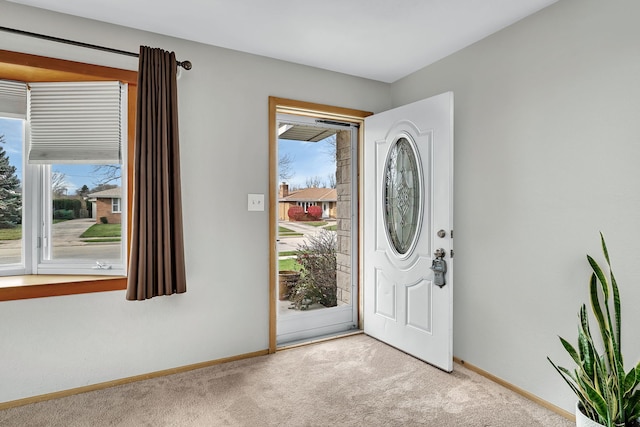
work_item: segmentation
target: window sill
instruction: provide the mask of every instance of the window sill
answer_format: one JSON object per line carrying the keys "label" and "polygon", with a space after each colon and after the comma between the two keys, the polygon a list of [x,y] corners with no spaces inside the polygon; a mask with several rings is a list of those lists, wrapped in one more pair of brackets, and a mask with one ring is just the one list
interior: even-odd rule
{"label": "window sill", "polygon": [[22,275],[20,276],[14,276],[0,277],[0,301],[6,301],[35,298],[78,294],[119,290],[126,290],[127,278],[123,276],[97,276],[85,275],[81,276],[63,275]]}

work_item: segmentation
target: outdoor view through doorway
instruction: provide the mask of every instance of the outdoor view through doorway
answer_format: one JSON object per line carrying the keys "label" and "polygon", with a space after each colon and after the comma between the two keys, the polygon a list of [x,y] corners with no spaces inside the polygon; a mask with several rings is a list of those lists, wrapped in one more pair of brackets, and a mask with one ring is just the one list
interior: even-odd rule
{"label": "outdoor view through doorway", "polygon": [[279,345],[357,328],[357,284],[351,267],[357,264],[357,244],[356,179],[354,163],[357,158],[357,127],[347,123],[329,122],[312,117],[278,114],[277,119],[277,168],[278,186],[275,211],[277,218],[277,269],[278,273],[277,308],[277,341]]}

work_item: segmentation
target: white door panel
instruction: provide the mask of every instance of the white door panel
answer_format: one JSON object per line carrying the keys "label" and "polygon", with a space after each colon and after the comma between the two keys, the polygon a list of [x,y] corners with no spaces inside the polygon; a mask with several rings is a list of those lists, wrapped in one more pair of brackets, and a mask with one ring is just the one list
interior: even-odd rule
{"label": "white door panel", "polygon": [[[449,92],[369,117],[365,121],[364,168],[364,323],[366,333],[447,371],[452,371],[452,305],[453,263],[451,259],[453,143],[453,94]],[[431,268],[437,248],[444,248],[447,267],[444,287],[436,286]],[[444,238],[437,235],[440,229],[445,232]]]}

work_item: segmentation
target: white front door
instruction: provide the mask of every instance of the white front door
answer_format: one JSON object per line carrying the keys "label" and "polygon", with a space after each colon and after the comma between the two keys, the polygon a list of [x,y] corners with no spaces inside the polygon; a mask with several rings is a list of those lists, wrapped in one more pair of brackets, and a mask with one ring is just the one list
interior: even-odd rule
{"label": "white front door", "polygon": [[[453,369],[452,358],[452,276],[453,182],[453,92],[443,94],[368,117],[365,122],[364,167],[364,325],[366,333],[414,356],[449,372]],[[443,266],[443,261],[446,266],[443,284],[430,268]],[[433,254],[440,249],[443,257],[437,258]]]}

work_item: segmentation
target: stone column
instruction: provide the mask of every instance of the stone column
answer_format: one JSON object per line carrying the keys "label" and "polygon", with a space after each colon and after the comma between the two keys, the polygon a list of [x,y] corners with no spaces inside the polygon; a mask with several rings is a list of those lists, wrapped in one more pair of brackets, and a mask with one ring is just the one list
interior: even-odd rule
{"label": "stone column", "polygon": [[352,251],[351,244],[351,229],[352,225],[351,218],[352,184],[351,165],[351,131],[338,131],[336,135],[336,159],[337,163],[336,176],[337,202],[336,216],[337,224],[337,298],[338,304],[351,304],[351,298],[352,280],[351,273],[351,255]]}

